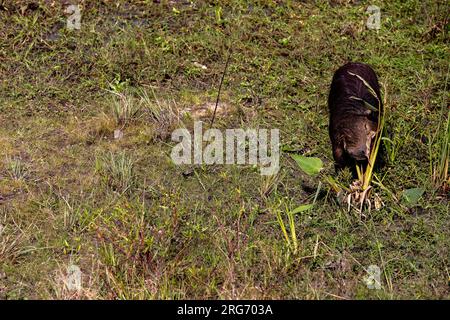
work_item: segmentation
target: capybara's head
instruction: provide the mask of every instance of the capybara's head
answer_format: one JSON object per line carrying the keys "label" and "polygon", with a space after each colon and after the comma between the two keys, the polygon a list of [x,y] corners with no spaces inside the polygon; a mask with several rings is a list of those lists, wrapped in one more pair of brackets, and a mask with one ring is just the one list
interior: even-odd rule
{"label": "capybara's head", "polygon": [[352,120],[343,124],[342,133],[342,138],[344,149],[354,160],[361,161],[368,160],[370,156],[371,146],[373,139],[376,135],[377,125],[375,122],[371,121],[366,117],[362,116],[358,116],[351,119]]}

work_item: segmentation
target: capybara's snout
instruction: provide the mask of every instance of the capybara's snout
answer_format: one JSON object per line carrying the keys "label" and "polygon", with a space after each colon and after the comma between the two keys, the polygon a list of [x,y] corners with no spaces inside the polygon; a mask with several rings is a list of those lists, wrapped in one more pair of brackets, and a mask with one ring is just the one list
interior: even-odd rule
{"label": "capybara's snout", "polygon": [[350,154],[350,156],[356,160],[361,161],[368,160],[369,156],[369,154],[367,148],[364,146],[360,146],[356,148],[350,148],[346,151]]}

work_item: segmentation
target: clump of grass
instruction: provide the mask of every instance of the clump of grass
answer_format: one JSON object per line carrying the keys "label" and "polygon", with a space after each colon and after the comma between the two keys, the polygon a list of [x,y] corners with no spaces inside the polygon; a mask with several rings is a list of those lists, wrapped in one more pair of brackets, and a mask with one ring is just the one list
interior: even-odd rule
{"label": "clump of grass", "polygon": [[113,116],[118,126],[123,126],[129,122],[137,118],[140,110],[141,109],[141,105],[139,101],[137,101],[135,97],[129,93],[111,91],[115,96],[111,102],[111,107]]}
{"label": "clump of grass", "polygon": [[173,119],[174,115],[175,115],[171,105],[169,103],[161,101],[157,98],[153,90],[152,89],[153,99],[150,98],[146,90],[141,90],[139,95],[141,99],[141,103],[145,106],[145,110],[151,119],[157,122],[162,123],[169,122]]}
{"label": "clump of grass", "polygon": [[404,142],[402,139],[400,139],[396,134],[392,139],[388,137],[382,137],[383,145],[386,151],[386,155],[388,163],[391,164],[395,164],[395,162],[399,153],[400,148]]}
{"label": "clump of grass", "polygon": [[167,100],[159,100],[152,89],[153,99],[149,97],[148,93],[144,90],[142,90],[139,95],[140,97],[140,103],[143,108],[144,112],[148,115],[149,120],[156,125],[156,131],[161,139],[165,140],[170,134],[170,132],[176,124],[180,124],[180,119],[176,112],[176,105],[174,101],[170,102]]}
{"label": "clump of grass", "polygon": [[10,224],[4,224],[5,217],[0,225],[0,261],[8,261],[13,262],[23,253],[25,244],[28,239],[28,227],[26,230],[22,230],[19,226],[15,226]]}
{"label": "clump of grass", "polygon": [[277,185],[280,180],[281,180],[280,175],[276,174],[273,175],[261,176],[260,190],[260,194],[261,198],[265,199],[266,198],[275,190],[276,192]]}
{"label": "clump of grass", "polygon": [[12,179],[17,180],[24,180],[27,176],[27,170],[25,165],[23,161],[19,158],[7,158],[8,168],[9,174]]}
{"label": "clump of grass", "polygon": [[135,184],[135,177],[133,168],[134,166],[134,161],[126,152],[116,153],[111,152],[103,156],[97,157],[96,162],[96,171],[100,173],[104,179],[107,185],[114,191],[118,192],[122,194],[127,192],[131,190]]}
{"label": "clump of grass", "polygon": [[164,141],[170,134],[175,125],[180,123],[179,118],[176,112],[176,105],[174,101],[164,100],[159,100],[152,89],[152,97],[150,97],[146,90],[141,89],[137,94],[133,94],[129,91],[125,92],[111,91],[115,96],[111,103],[111,112],[117,126],[124,126],[131,122],[141,120],[146,121],[155,126],[155,130],[158,134],[156,135]]}
{"label": "clump of grass", "polygon": [[449,167],[450,149],[450,110],[447,117],[447,122],[446,126],[445,135],[442,140],[440,144],[440,155],[434,169],[433,176],[434,183],[437,188],[441,188],[445,191],[449,189],[450,185]]}
{"label": "clump of grass", "polygon": [[[270,210],[274,212],[278,223],[282,232],[285,242],[290,252],[295,255],[299,252],[299,243],[296,230],[295,221],[295,215],[308,211],[313,207],[315,203],[322,184],[319,181],[319,184],[313,203],[309,204],[303,204],[293,209],[289,209],[289,204],[283,199],[279,199],[277,204],[270,206]],[[287,218],[287,225],[285,222],[284,214]]]}
{"label": "clump of grass", "polygon": [[99,215],[91,212],[85,207],[86,203],[85,201],[82,205],[76,201],[68,195],[65,196],[61,194],[59,194],[60,205],[62,210],[63,224],[65,230],[69,231],[80,230],[84,229],[88,225]]}
{"label": "clump of grass", "polygon": [[[270,211],[276,214],[275,215],[280,228],[287,247],[292,254],[297,254],[299,246],[298,241],[296,230],[295,223],[294,215],[297,213],[295,209],[290,211],[288,204],[283,200],[279,198],[279,202],[274,205],[270,205]],[[287,216],[287,223],[286,225],[284,216]]]}
{"label": "clump of grass", "polygon": [[288,210],[286,210],[286,214],[288,219],[289,231],[286,227],[285,223],[282,216],[282,212],[278,207],[275,211],[276,217],[282,232],[287,245],[290,250],[295,254],[297,253],[298,247],[298,241],[295,228],[294,219],[292,212]]}

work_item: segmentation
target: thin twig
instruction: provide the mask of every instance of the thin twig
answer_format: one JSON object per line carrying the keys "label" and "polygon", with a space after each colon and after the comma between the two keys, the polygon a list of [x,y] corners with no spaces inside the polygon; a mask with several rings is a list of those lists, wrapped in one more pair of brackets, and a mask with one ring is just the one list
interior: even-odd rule
{"label": "thin twig", "polygon": [[218,92],[215,105],[213,116],[211,120],[210,127],[212,127],[214,122],[218,105],[221,91],[222,86],[224,79],[229,63],[231,55],[231,45],[228,50],[228,54],[225,66],[221,79],[219,86]]}

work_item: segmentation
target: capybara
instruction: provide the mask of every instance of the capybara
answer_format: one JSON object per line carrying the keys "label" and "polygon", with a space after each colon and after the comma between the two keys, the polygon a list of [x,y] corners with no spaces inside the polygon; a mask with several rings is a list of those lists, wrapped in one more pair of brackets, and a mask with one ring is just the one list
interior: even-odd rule
{"label": "capybara", "polygon": [[[332,80],[329,96],[328,103],[330,115],[329,122],[329,133],[331,141],[336,170],[349,166],[354,173],[355,163],[362,164],[364,168],[367,166],[373,142],[378,126],[379,111],[382,111],[382,104],[379,85],[377,77],[373,69],[366,64],[350,62],[339,68],[335,73]],[[375,92],[376,98],[371,92]],[[368,85],[374,90],[372,91],[368,86]]]}

